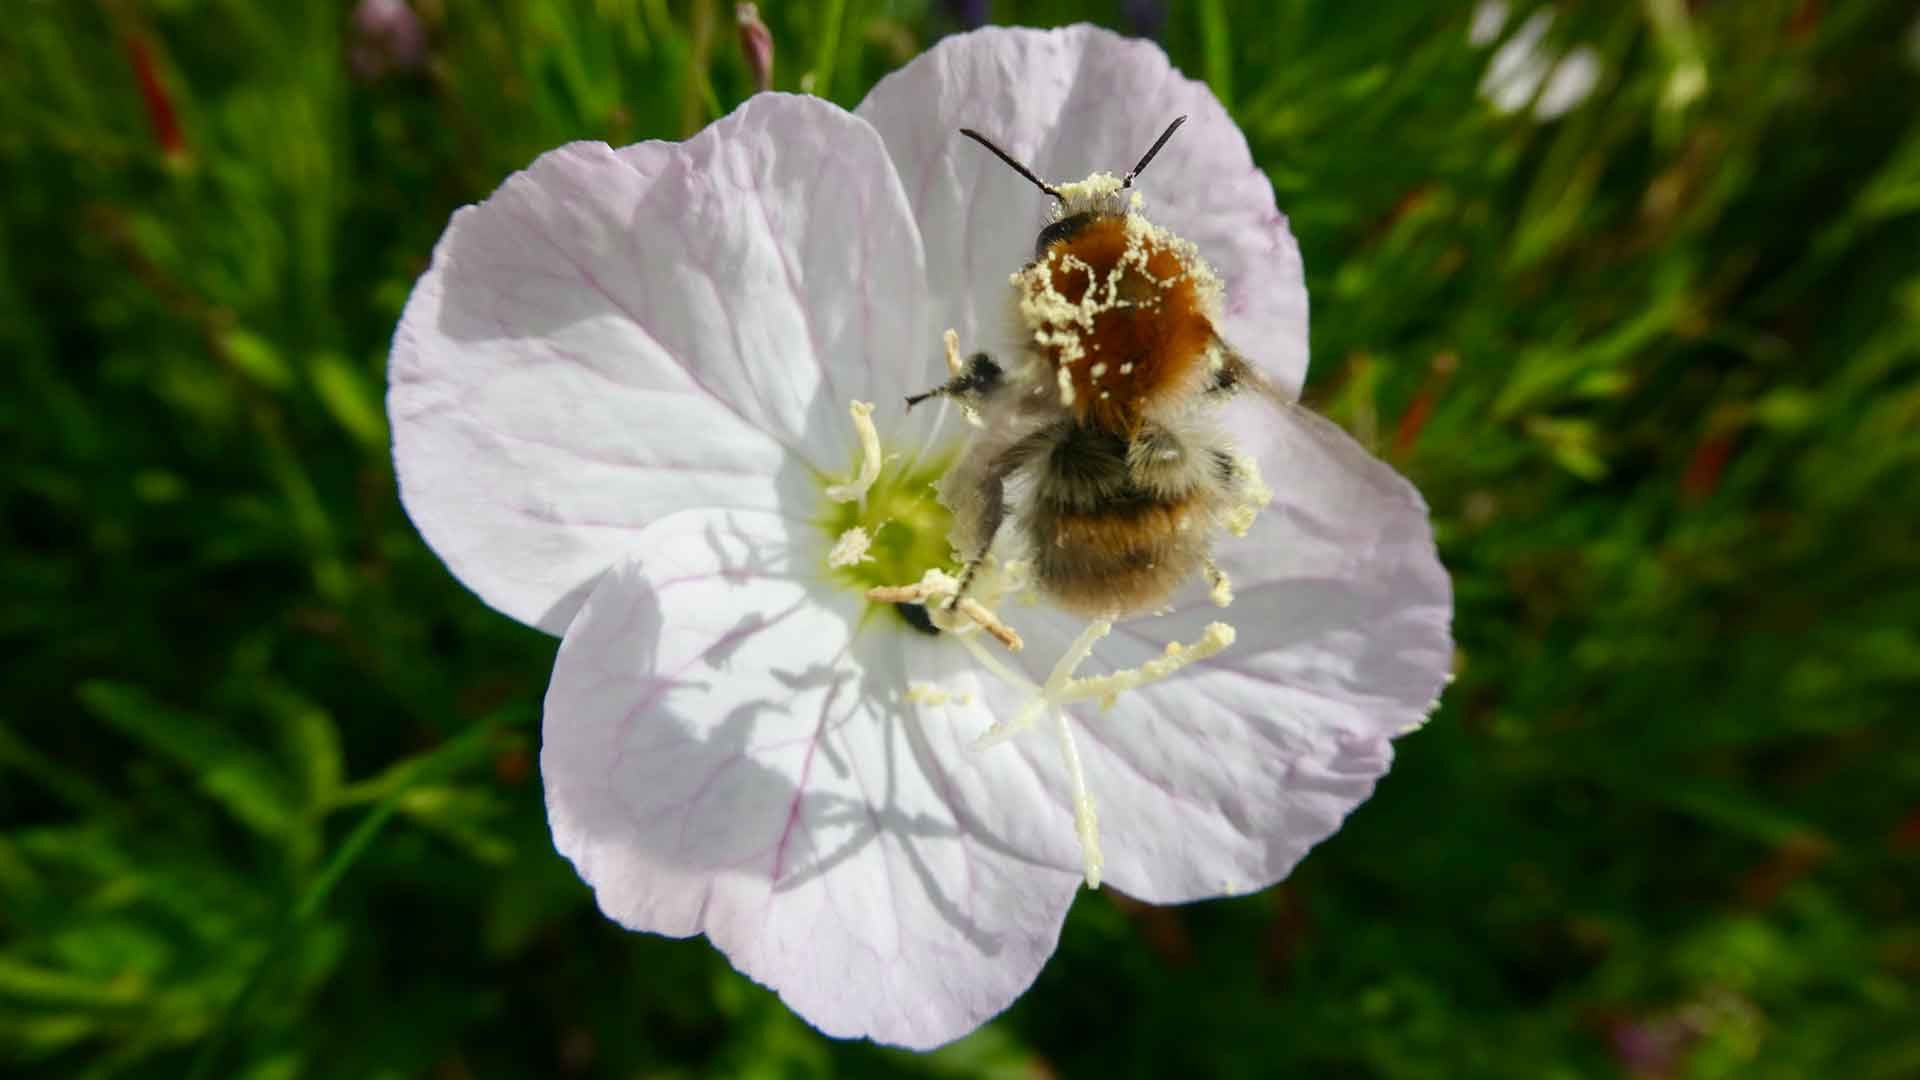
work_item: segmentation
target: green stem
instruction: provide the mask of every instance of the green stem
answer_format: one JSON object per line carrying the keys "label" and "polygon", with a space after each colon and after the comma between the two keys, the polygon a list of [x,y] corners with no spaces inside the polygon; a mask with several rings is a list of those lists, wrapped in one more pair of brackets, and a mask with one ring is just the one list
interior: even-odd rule
{"label": "green stem", "polygon": [[381,801],[366,813],[337,849],[315,879],[295,903],[268,950],[250,972],[196,1056],[188,1080],[202,1080],[211,1074],[237,1027],[243,1022],[250,1003],[279,959],[288,952],[298,933],[320,910],[338,884],[371,846],[398,808],[401,797],[413,786],[452,770],[495,732],[491,725],[481,725],[404,766]]}
{"label": "green stem", "polygon": [[1203,54],[1203,62],[1206,80],[1221,103],[1231,112],[1233,102],[1231,71],[1231,40],[1228,28],[1228,21],[1222,0],[1204,0],[1199,6],[1199,15]]}
{"label": "green stem", "polygon": [[822,22],[822,33],[814,62],[812,93],[822,98],[830,98],[832,77],[837,59],[838,44],[846,6],[845,0],[828,0]]}

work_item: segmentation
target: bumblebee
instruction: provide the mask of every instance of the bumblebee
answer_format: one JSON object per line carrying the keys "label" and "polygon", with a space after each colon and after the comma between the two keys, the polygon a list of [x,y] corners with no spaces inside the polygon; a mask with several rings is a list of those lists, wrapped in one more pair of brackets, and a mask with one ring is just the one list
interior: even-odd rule
{"label": "bumblebee", "polygon": [[1241,530],[1268,496],[1256,473],[1216,425],[1217,409],[1236,393],[1252,389],[1284,405],[1284,399],[1215,331],[1223,286],[1193,245],[1148,220],[1131,185],[1187,119],[1172,122],[1124,177],[1099,172],[1076,184],[1050,185],[980,132],[961,129],[1056,202],[1056,214],[1036,237],[1033,259],[1011,275],[1012,303],[1025,340],[1006,365],[983,351],[958,364],[949,382],[907,399],[908,408],[935,396],[955,400],[979,427],[938,491],[956,519],[951,543],[966,561],[950,604],[959,602],[1005,528],[1013,528],[1031,565],[1031,581],[1045,597],[1064,609],[1099,619],[1161,607],[1184,580],[1203,576],[1223,606],[1231,594],[1210,553],[1221,528]]}

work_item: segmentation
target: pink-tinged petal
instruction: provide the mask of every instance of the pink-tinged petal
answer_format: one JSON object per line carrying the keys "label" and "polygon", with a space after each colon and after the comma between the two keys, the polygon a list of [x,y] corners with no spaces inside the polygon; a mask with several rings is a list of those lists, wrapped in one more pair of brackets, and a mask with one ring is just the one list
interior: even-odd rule
{"label": "pink-tinged petal", "polygon": [[[952,805],[965,808],[972,831],[1021,858],[1079,876],[1083,866],[1070,812],[1071,796],[1051,730],[1037,729],[994,747],[978,748],[973,743],[997,721],[1013,717],[1026,700],[946,635],[915,634],[903,641],[903,683],[934,686],[948,692],[944,701],[914,706]],[[1066,645],[1084,625],[1051,609],[1008,603],[999,610],[1026,639],[1021,654],[1008,654],[990,640],[984,645],[1009,668],[1038,685]]]}
{"label": "pink-tinged petal", "polygon": [[1035,235],[1048,221],[1051,201],[981,147],[956,133],[961,126],[977,129],[1050,181],[1077,181],[1098,170],[1124,175],[1177,115],[1190,118],[1137,181],[1147,217],[1193,242],[1228,285],[1219,331],[1229,343],[1259,364],[1277,384],[1298,391],[1308,366],[1308,305],[1299,250],[1266,177],[1254,164],[1245,138],[1209,89],[1176,71],[1158,46],[1083,25],[1059,30],[989,29],[949,37],[876,85],[857,111],[881,132],[901,176],[926,245],[936,327],[957,327],[967,349],[1003,350],[1017,341],[1007,317],[1010,273],[1032,258]]}
{"label": "pink-tinged petal", "polygon": [[[1174,680],[1139,692],[1139,719],[1087,717],[1089,783],[1129,788],[1128,809],[1112,813],[1111,875],[1116,887],[1145,899],[1167,903],[1263,887],[1286,876],[1309,848],[1333,833],[1391,765],[1390,740],[1419,726],[1431,711],[1452,670],[1451,583],[1434,546],[1427,506],[1414,487],[1330,422],[1299,406],[1280,410],[1249,400],[1237,406],[1264,416],[1264,423],[1240,443],[1256,459],[1275,497],[1245,538],[1223,538],[1216,556],[1233,581],[1236,598],[1229,609],[1214,608],[1197,586],[1166,616],[1122,623],[1110,640],[1109,662],[1133,665],[1158,654],[1167,640],[1192,641],[1208,621],[1223,620],[1236,627],[1237,640],[1227,651]],[[1166,837],[1168,822],[1179,823],[1177,839]]]}
{"label": "pink-tinged petal", "polygon": [[[1229,609],[1215,608],[1197,577],[1168,614],[1120,621],[1079,674],[1098,675],[1160,657],[1168,641],[1195,642],[1210,621],[1229,622],[1238,636],[1226,651],[1167,680],[1120,696],[1114,708],[1069,707],[1090,790],[1097,801],[1107,880],[1122,892],[1153,902],[1171,903],[1259,889],[1285,877],[1311,847],[1334,832],[1391,764],[1390,740],[1423,722],[1449,676],[1451,585],[1434,547],[1426,506],[1413,487],[1329,422],[1305,410],[1246,403],[1263,411],[1264,427],[1244,442],[1277,495],[1245,539],[1224,538],[1216,552],[1238,595]],[[978,753],[967,798],[1004,842],[1056,866],[1077,866],[1068,788],[1052,732],[1036,730]],[[1037,683],[1085,623],[1049,609],[1009,604],[1001,612],[1027,640],[1019,662]],[[1025,697],[992,679],[945,672],[934,658],[909,654],[911,679],[945,679],[980,693],[976,708],[954,718],[964,740],[1017,711]],[[1024,807],[1024,828],[1003,807]]]}
{"label": "pink-tinged petal", "polygon": [[459,578],[491,605],[525,622],[559,634],[603,570],[631,550],[637,530],[670,512],[700,506],[770,508],[817,503],[821,480],[843,478],[856,459],[845,411],[851,398],[898,400],[908,382],[901,356],[939,347],[924,328],[922,248],[881,141],[865,122],[814,98],[761,94],[684,144],[647,143],[617,152],[595,143],[574,143],[543,156],[484,202],[456,214],[404,313],[391,354],[389,404],[402,499],[423,536]]}
{"label": "pink-tinged petal", "polygon": [[774,988],[795,1011],[828,1034],[924,1048],[962,1036],[998,1013],[1029,985],[1052,950],[1076,885],[1072,873],[1031,863],[975,828],[964,807],[953,806],[942,732],[904,706],[901,646],[911,632],[850,590],[818,584],[826,546],[814,525],[754,511],[688,511],[657,522],[638,538],[639,557],[607,571],[563,638],[546,704],[541,763],[555,843],[593,888],[604,912],[630,928],[678,936],[705,933],[743,973]]}

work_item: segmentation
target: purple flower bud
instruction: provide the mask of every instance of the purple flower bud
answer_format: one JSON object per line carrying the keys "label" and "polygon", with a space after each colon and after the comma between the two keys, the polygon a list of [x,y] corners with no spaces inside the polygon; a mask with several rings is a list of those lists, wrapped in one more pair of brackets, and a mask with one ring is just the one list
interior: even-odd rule
{"label": "purple flower bud", "polygon": [[736,5],[736,16],[740,47],[753,78],[756,92],[765,92],[772,88],[774,45],[770,30],[761,19],[755,3],[743,2]]}
{"label": "purple flower bud", "polygon": [[1686,1051],[1698,1036],[1698,1031],[1683,1021],[1672,1017],[1654,1017],[1619,1021],[1612,1026],[1609,1036],[1615,1058],[1634,1076],[1651,1078],[1671,1076],[1679,1066]]}
{"label": "purple flower bud", "polygon": [[1159,0],[1123,0],[1122,7],[1123,16],[1130,32],[1147,37],[1157,37],[1165,25],[1167,14],[1166,5]]}
{"label": "purple flower bud", "polygon": [[988,21],[990,13],[990,4],[985,0],[948,0],[946,6],[954,19],[964,29],[973,29],[985,25]]}
{"label": "purple flower bud", "polygon": [[394,74],[418,70],[424,65],[427,55],[427,36],[423,24],[405,0],[360,0],[350,19],[346,60],[355,78],[369,82]]}

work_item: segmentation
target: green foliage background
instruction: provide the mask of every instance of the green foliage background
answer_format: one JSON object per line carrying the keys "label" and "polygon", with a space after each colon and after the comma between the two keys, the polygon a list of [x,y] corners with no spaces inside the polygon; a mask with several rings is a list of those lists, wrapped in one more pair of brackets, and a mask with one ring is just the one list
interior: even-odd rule
{"label": "green foliage background", "polygon": [[[927,1057],[821,1039],[702,944],[626,934],[604,920],[547,839],[533,754],[553,641],[485,610],[425,550],[395,501],[382,403],[384,352],[402,303],[449,214],[560,141],[685,137],[749,91],[727,4],[702,0],[419,0],[434,42],[426,71],[356,82],[343,64],[348,6],[224,0],[11,0],[0,15],[0,447],[0,1071],[23,1076],[1113,1076],[1920,1077],[1920,71],[1911,4],[1862,0],[1563,1],[1548,42],[1596,49],[1606,72],[1592,100],[1552,123],[1493,112],[1476,92],[1492,49],[1468,44],[1466,3],[1225,0],[1171,5],[1160,36],[1177,64],[1212,83],[1243,126],[1303,244],[1314,306],[1312,400],[1409,473],[1428,495],[1458,592],[1459,680],[1372,799],[1282,887],[1248,898],[1156,911],[1105,891],[1079,899],[1056,957],[1029,994],[981,1034]],[[844,104],[955,24],[951,7],[908,0],[767,3],[781,89],[810,88]],[[1152,3],[993,3],[1002,21],[1118,25]]]}

